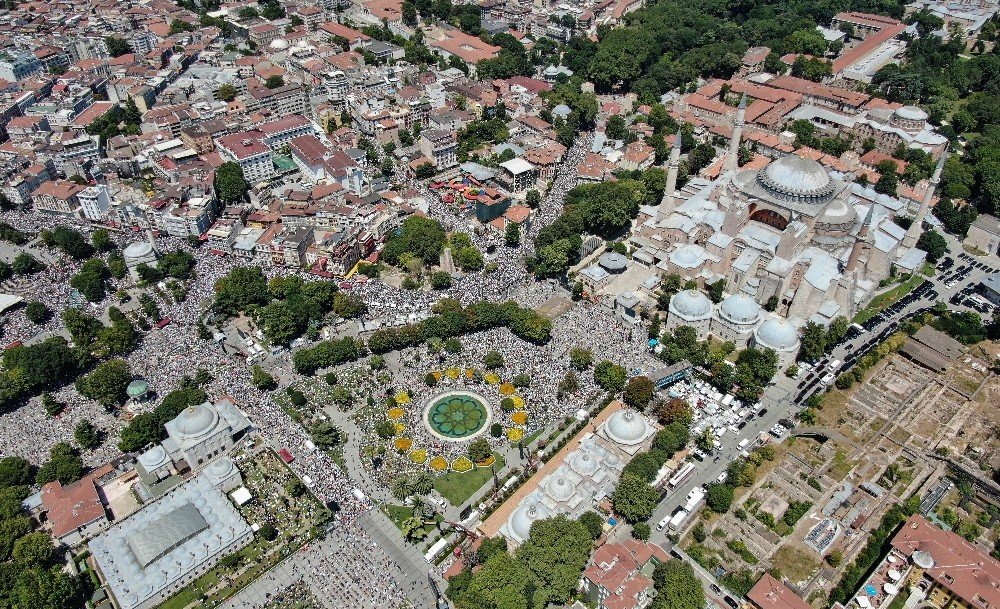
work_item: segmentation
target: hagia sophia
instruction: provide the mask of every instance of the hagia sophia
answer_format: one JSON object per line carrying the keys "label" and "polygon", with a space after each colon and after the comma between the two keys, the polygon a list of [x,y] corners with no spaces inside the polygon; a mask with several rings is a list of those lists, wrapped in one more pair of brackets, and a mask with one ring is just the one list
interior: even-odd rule
{"label": "hagia sophia", "polygon": [[[694,326],[702,337],[709,333],[742,346],[761,345],[776,349],[780,355],[791,351],[791,362],[798,347],[797,329],[810,320],[825,326],[838,316],[849,318],[866,305],[895,265],[903,274],[921,267],[926,254],[914,247],[946,157],[943,153],[909,231],[895,223],[893,210],[857,195],[851,176],[829,171],[815,161],[792,154],[778,158],[759,170],[739,170],[737,163],[745,101],[741,106],[720,177],[712,181],[695,176],[683,189],[676,189],[681,144],[678,137],[670,154],[666,189],[660,205],[642,207],[630,239],[635,259],[654,267],[661,274],[676,274],[703,287],[724,278],[727,298],[715,306],[701,293],[684,291],[672,297],[666,327]],[[762,310],[770,302],[771,315]]]}

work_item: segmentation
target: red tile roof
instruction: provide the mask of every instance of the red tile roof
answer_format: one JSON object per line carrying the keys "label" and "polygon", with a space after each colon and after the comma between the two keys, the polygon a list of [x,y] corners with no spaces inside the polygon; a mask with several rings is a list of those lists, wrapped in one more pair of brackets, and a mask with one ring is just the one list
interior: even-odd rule
{"label": "red tile roof", "polygon": [[760,609],[811,609],[809,604],[782,583],[769,574],[765,572],[746,596]]}
{"label": "red tile roof", "polygon": [[60,538],[101,518],[106,518],[106,513],[95,483],[97,479],[113,471],[111,465],[104,465],[80,480],[64,487],[58,481],[50,482],[42,487],[42,502],[54,537]]}

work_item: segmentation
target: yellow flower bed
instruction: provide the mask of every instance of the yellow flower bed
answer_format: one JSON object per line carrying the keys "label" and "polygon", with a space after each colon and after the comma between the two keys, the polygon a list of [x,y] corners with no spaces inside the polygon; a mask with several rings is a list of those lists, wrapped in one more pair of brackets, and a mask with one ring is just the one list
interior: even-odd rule
{"label": "yellow flower bed", "polygon": [[524,434],[523,430],[516,428],[509,428],[507,431],[507,435],[508,439],[512,442],[518,442],[523,438]]}
{"label": "yellow flower bed", "polygon": [[434,376],[435,380],[440,381],[442,377],[442,372],[438,371],[433,371],[432,374]]}
{"label": "yellow flower bed", "polygon": [[476,371],[472,368],[467,368],[465,371],[465,377],[468,379],[472,379],[474,376]]}
{"label": "yellow flower bed", "polygon": [[400,435],[405,429],[405,425],[402,423],[396,422],[394,426],[395,435]]}
{"label": "yellow flower bed", "polygon": [[499,388],[500,394],[504,396],[512,396],[515,392],[515,388],[512,384],[508,383],[503,383]]}
{"label": "yellow flower bed", "polygon": [[405,405],[410,403],[410,398],[408,394],[404,391],[396,394],[395,399],[396,403],[401,405]]}
{"label": "yellow flower bed", "polygon": [[520,410],[525,409],[525,403],[524,398],[518,395],[512,395],[511,398],[514,404],[515,409]]}
{"label": "yellow flower bed", "polygon": [[410,449],[412,445],[412,439],[404,437],[400,437],[395,440],[394,443],[396,450],[400,452],[400,453],[404,453]]}
{"label": "yellow flower bed", "polygon": [[512,421],[516,424],[520,425],[524,425],[527,421],[527,413],[522,410],[521,411],[517,411],[512,414]]}
{"label": "yellow flower bed", "polygon": [[499,376],[494,373],[490,372],[484,376],[484,380],[491,385],[495,385],[499,384],[501,380]]}
{"label": "yellow flower bed", "polygon": [[460,473],[471,471],[474,467],[472,461],[468,457],[462,456],[455,460],[452,464],[452,471]]}
{"label": "yellow flower bed", "polygon": [[391,420],[396,421],[403,418],[405,413],[404,408],[394,407],[387,410],[387,418]]}
{"label": "yellow flower bed", "polygon": [[413,451],[409,453],[409,457],[411,461],[418,464],[422,464],[426,462],[428,455],[425,449],[420,448]]}
{"label": "yellow flower bed", "polygon": [[430,460],[429,465],[431,469],[437,472],[442,472],[448,470],[448,462],[444,457],[440,456],[436,456]]}
{"label": "yellow flower bed", "polygon": [[492,455],[486,459],[476,462],[477,467],[489,467],[495,462],[496,458]]}
{"label": "yellow flower bed", "polygon": [[453,379],[457,379],[460,373],[459,368],[448,368],[444,373],[448,378]]}

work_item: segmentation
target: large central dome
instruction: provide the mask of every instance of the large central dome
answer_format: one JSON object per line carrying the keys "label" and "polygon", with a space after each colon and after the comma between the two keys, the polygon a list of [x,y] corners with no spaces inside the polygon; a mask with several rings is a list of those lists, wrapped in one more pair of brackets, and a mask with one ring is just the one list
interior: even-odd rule
{"label": "large central dome", "polygon": [[761,185],[773,194],[783,198],[803,199],[821,201],[828,200],[835,190],[835,184],[825,169],[816,161],[794,155],[788,155],[771,163],[762,171],[758,173],[758,180]]}

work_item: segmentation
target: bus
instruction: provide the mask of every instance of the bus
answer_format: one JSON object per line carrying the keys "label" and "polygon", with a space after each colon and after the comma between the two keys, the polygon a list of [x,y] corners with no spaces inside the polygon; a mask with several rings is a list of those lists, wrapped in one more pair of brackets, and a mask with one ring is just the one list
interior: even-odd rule
{"label": "bus", "polygon": [[668,486],[671,490],[675,489],[686,481],[693,473],[695,468],[695,464],[689,462],[684,464],[668,482]]}
{"label": "bus", "polygon": [[653,481],[652,486],[659,489],[662,484],[673,471],[672,465],[669,461],[661,467]]}

